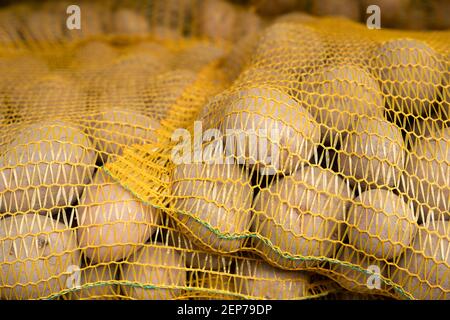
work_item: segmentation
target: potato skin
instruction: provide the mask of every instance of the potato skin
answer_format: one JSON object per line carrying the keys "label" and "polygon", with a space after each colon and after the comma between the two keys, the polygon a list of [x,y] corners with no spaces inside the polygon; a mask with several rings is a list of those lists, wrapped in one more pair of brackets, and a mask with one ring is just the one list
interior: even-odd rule
{"label": "potato skin", "polygon": [[174,208],[178,211],[177,216],[184,227],[189,229],[197,238],[214,250],[225,252],[233,252],[238,250],[243,246],[244,238],[234,239],[221,239],[213,232],[183,212],[187,213],[207,223],[212,227],[217,229],[222,233],[243,234],[249,231],[251,215],[250,209],[253,195],[247,171],[234,164],[195,164],[181,164],[176,167],[173,175],[172,192],[174,199]]}
{"label": "potato skin", "polygon": [[438,95],[439,85],[441,82],[442,71],[443,65],[440,60],[438,54],[429,46],[426,43],[408,38],[403,38],[386,41],[375,51],[372,68],[380,80],[380,86],[384,93],[387,104],[387,108],[395,111],[399,111],[406,115],[410,114],[426,116],[431,116],[429,111],[432,103]]}
{"label": "potato skin", "polygon": [[286,23],[276,23],[266,28],[262,33],[260,38],[252,60],[252,64],[261,68],[265,67],[275,69],[286,71],[290,71],[297,75],[300,79],[319,67],[326,58],[326,46],[320,34],[310,27],[306,25],[297,23]]}
{"label": "potato skin", "polygon": [[[255,88],[243,89],[230,96],[226,102],[223,121],[220,126],[225,140],[226,155],[232,155],[238,163],[245,163],[247,167],[254,167],[264,174],[291,173],[296,170],[312,157],[314,151],[320,140],[320,130],[316,122],[309,112],[287,94],[280,90],[261,87]],[[257,148],[251,142],[254,136],[258,137]],[[261,141],[261,137],[267,137],[267,141]]]}
{"label": "potato skin", "polygon": [[400,129],[395,125],[383,119],[377,119],[361,118],[356,124],[353,132],[345,136],[338,152],[338,161],[339,171],[349,180],[352,185],[360,185],[363,189],[375,187],[394,187],[399,186],[402,172],[404,168],[405,157],[404,150],[406,150]]}
{"label": "potato skin", "polygon": [[399,260],[397,264],[399,268],[393,275],[393,282],[399,285],[416,299],[423,300],[446,300],[450,299],[450,279],[449,281],[450,263],[450,222],[441,220],[428,224],[422,225],[417,234],[411,248],[407,248]]}
{"label": "potato skin", "polygon": [[407,153],[406,168],[402,182],[402,189],[415,203],[424,222],[430,213],[436,218],[450,220],[450,165],[450,128],[435,129],[432,135],[419,137],[414,140],[412,151]]}
{"label": "potato skin", "polygon": [[96,147],[99,151],[108,155],[122,155],[125,148],[134,144],[144,144],[157,141],[155,131],[160,128],[159,122],[136,111],[133,111],[123,107],[108,104],[101,107],[101,111],[93,117],[93,120],[88,122],[89,126],[88,133],[94,140]]}
{"label": "potato skin", "polygon": [[147,19],[143,16],[131,9],[123,8],[117,10],[117,11],[113,13],[113,22],[114,26],[113,28],[115,32],[120,34],[135,35],[141,35],[147,33],[149,30],[149,25]]}
{"label": "potato skin", "polygon": [[234,6],[226,1],[222,0],[210,0],[208,1],[203,1],[201,11],[201,30],[205,36],[213,40],[233,40],[235,35],[235,31],[238,15]]}
{"label": "potato skin", "polygon": [[310,278],[308,272],[298,271],[289,271],[276,268],[261,260],[251,260],[247,259],[239,262],[236,267],[237,281],[237,288],[240,288],[240,293],[255,298],[270,300],[279,300],[300,299],[308,295],[308,291],[310,284]]}
{"label": "potato skin", "polygon": [[78,226],[77,230],[79,245],[86,256],[94,263],[117,261],[127,258],[148,240],[154,230],[154,226],[159,223],[160,215],[159,211],[152,206],[144,204],[118,183],[113,181],[104,171],[99,170],[94,178],[92,184],[88,186],[82,196],[78,210]]}
{"label": "potato skin", "polygon": [[132,282],[136,282],[142,285],[152,285],[158,287],[155,289],[147,289],[126,285],[121,285],[122,290],[126,296],[133,299],[146,300],[169,300],[181,295],[182,290],[179,288],[157,288],[160,286],[173,286],[182,287],[186,285],[186,275],[184,257],[174,247],[165,247],[160,242],[153,245],[146,245],[129,258],[123,267],[122,271],[121,280]]}
{"label": "potato skin", "polygon": [[358,249],[375,256],[380,259],[392,259],[398,257],[407,246],[412,242],[417,231],[416,218],[411,203],[407,203],[400,197],[396,195],[391,191],[383,189],[373,189],[361,193],[353,202],[349,210],[347,219],[349,243]]}
{"label": "potato skin", "polygon": [[383,95],[377,82],[370,74],[362,68],[350,65],[339,65],[326,67],[317,73],[306,76],[304,81],[300,84],[301,92],[300,94],[308,104],[308,111],[316,118],[318,122],[325,125],[322,129],[322,135],[330,141],[332,137],[326,133],[331,130],[333,137],[340,133],[344,134],[353,130],[359,119],[366,117],[382,118],[384,113],[384,106]]}
{"label": "potato skin", "polygon": [[[269,239],[281,252],[286,252],[293,256],[297,255],[315,257],[331,257],[336,249],[343,236],[342,229],[349,203],[353,196],[349,185],[336,174],[322,168],[306,166],[302,168],[292,176],[288,176],[271,184],[268,189],[263,189],[255,199],[255,216],[253,229],[262,236]],[[310,261],[292,260],[280,257],[275,251],[267,246],[262,246],[262,254],[282,267],[291,268],[301,268],[316,265],[317,261]]]}
{"label": "potato skin", "polygon": [[33,299],[44,298],[54,294],[58,294],[69,286],[70,267],[78,267],[80,262],[79,253],[77,247],[76,234],[64,224],[54,221],[52,218],[35,214],[21,214],[0,219],[0,299]]}
{"label": "potato skin", "polygon": [[0,190],[4,193],[0,194],[1,212],[6,213],[52,210],[57,210],[61,207],[69,206],[80,197],[84,187],[90,180],[94,169],[95,159],[95,153],[87,136],[75,126],[69,123],[58,121],[45,121],[41,123],[36,123],[23,127],[15,138],[9,144],[6,151],[0,158]]}

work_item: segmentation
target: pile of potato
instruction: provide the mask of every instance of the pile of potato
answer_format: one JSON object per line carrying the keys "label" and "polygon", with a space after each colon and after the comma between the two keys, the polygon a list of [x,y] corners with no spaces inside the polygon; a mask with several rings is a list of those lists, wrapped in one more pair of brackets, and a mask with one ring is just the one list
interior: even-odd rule
{"label": "pile of potato", "polygon": [[[399,298],[448,299],[450,290],[450,126],[450,64],[448,43],[442,40],[421,40],[389,34],[375,39],[349,29],[335,32],[317,18],[296,12],[269,19],[224,1],[213,0],[194,6],[187,0],[179,2],[199,18],[191,29],[182,23],[153,25],[145,14],[135,8],[110,8],[105,15],[90,19],[78,35],[61,28],[39,29],[57,19],[64,4],[46,4],[25,14],[28,25],[18,25],[28,43],[60,42],[73,39],[49,53],[0,54],[0,299],[66,298],[71,299],[180,299],[196,288],[212,297],[276,299],[302,299],[313,296],[316,273],[326,275],[345,289],[363,297],[381,295]],[[202,147],[226,156],[226,162],[167,163],[171,173],[167,207],[158,208],[145,201],[123,181],[117,182],[106,168],[116,160],[134,156],[131,146],[163,143],[161,137],[177,110],[181,119],[188,111],[174,108],[180,100],[194,86],[207,69],[225,77],[228,87],[213,97],[195,115],[203,127],[221,135],[202,140]],[[249,140],[244,134],[255,133],[257,138],[267,138],[269,130],[276,130],[276,137],[265,150],[258,150],[261,140]],[[368,269],[377,266],[382,279],[380,288],[368,289]],[[85,2],[89,15],[96,17],[101,7]],[[192,39],[196,27],[207,39]],[[170,0],[164,10],[179,11]],[[327,15],[317,3],[312,12]],[[130,179],[139,179],[140,172],[130,172]],[[118,37],[94,37],[111,32]]]}

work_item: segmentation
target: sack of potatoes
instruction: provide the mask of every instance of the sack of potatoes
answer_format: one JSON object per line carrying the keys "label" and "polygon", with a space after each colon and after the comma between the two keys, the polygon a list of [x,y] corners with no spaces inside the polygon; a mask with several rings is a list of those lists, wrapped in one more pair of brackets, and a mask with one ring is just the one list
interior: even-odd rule
{"label": "sack of potatoes", "polygon": [[[340,299],[450,299],[450,52],[448,30],[432,34],[400,32],[383,29],[398,25],[413,29],[425,27],[446,28],[445,6],[430,0],[425,7],[417,1],[372,1],[382,8],[382,30],[372,30],[348,20],[363,21],[369,1],[298,1],[156,0],[147,7],[136,1],[113,5],[81,1],[82,30],[64,28],[66,2],[8,6],[0,11],[0,299],[266,299],[270,300],[323,298]],[[174,159],[174,150],[190,153]]]}

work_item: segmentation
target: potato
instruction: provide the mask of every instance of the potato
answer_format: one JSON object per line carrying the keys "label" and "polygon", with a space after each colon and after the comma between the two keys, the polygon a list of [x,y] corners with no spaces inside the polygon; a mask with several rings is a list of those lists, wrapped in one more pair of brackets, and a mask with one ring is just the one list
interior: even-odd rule
{"label": "potato", "polygon": [[283,300],[302,299],[309,295],[310,281],[308,273],[300,271],[289,271],[276,268],[268,264],[261,260],[248,260],[241,261],[236,267],[237,281],[236,287],[241,294],[248,296],[252,298],[272,300]]}
{"label": "potato", "polygon": [[293,72],[299,76],[300,78],[310,73],[321,64],[326,57],[326,53],[325,46],[319,33],[312,28],[308,26],[296,23],[277,23],[266,28],[262,34],[252,60],[252,64],[262,68],[265,67]]}
{"label": "potato", "polygon": [[103,68],[113,64],[114,60],[118,58],[118,53],[114,47],[105,42],[93,40],[85,43],[75,49],[72,59],[71,68],[74,69],[80,69],[84,71],[91,71],[89,72],[97,71]]}
{"label": "potato", "polygon": [[0,219],[0,299],[33,299],[49,297],[50,295],[57,294],[70,287],[71,268],[75,269],[80,263],[79,255],[76,245],[76,236],[74,232],[63,224],[55,221],[49,217],[32,214],[22,214]]}
{"label": "potato", "polygon": [[406,114],[429,116],[430,106],[433,102],[437,98],[443,65],[438,55],[430,46],[423,42],[407,38],[400,38],[387,41],[383,43],[375,53],[375,58],[373,61],[373,67],[379,78],[381,87],[384,93],[387,104],[387,108],[396,111],[400,111]]}
{"label": "potato", "polygon": [[160,219],[160,213],[158,209],[143,203],[117,182],[113,181],[103,170],[98,170],[92,183],[87,187],[81,198],[77,213],[78,225],[77,231],[79,244],[85,255],[94,263],[117,261],[127,258],[132,254],[149,239]]}
{"label": "potato", "polygon": [[384,105],[383,96],[377,81],[366,71],[361,68],[350,65],[327,66],[320,73],[314,73],[306,77],[300,85],[301,92],[299,93],[307,103],[311,114],[316,118],[318,122],[324,125],[322,128],[322,135],[328,141],[335,138],[336,134],[352,131],[360,118],[367,117],[382,118],[384,113]]}
{"label": "potato", "polygon": [[400,130],[397,126],[383,119],[375,119],[361,118],[355,125],[354,131],[346,136],[341,143],[341,150],[338,151],[338,161],[339,171],[349,180],[352,185],[360,185],[363,189],[377,187],[394,187],[399,185],[400,180],[405,160],[404,150],[406,149]]}
{"label": "potato", "polygon": [[240,10],[237,14],[237,20],[235,28],[235,36],[236,40],[243,38],[250,34],[257,34],[263,29],[266,24],[257,14],[250,10]]}
{"label": "potato", "polygon": [[449,122],[440,118],[435,119],[429,118],[424,119],[420,117],[421,118],[415,118],[410,121],[408,130],[406,133],[405,141],[409,142],[413,146],[417,139],[424,138],[423,141],[425,141],[425,138],[439,139],[439,136],[446,127]]}
{"label": "potato", "polygon": [[213,40],[232,40],[235,35],[235,26],[238,21],[237,20],[238,15],[234,6],[226,1],[222,0],[211,0],[207,1],[203,1],[202,5],[200,18],[201,28],[203,35]]}
{"label": "potato", "polygon": [[413,145],[411,152],[408,152],[405,166],[406,170],[403,176],[402,183],[402,191],[406,193],[410,198],[416,202],[424,222],[430,213],[446,220],[450,219],[450,136],[450,127],[435,130],[433,135],[427,136],[417,137]]}
{"label": "potato", "polygon": [[[101,109],[100,113],[96,114],[91,122],[88,131],[88,135],[92,137],[95,142],[97,150],[108,155],[122,155],[125,147],[135,144],[145,144],[158,141],[155,131],[160,128],[160,124],[155,120],[139,113],[140,110],[133,111],[130,104],[128,110],[124,107],[115,107],[113,103],[110,105],[104,105]],[[102,153],[102,157],[106,156]]]}
{"label": "potato", "polygon": [[331,278],[339,283],[339,285],[353,292],[375,294],[381,290],[386,290],[387,286],[381,277],[387,278],[388,276],[387,266],[385,262],[381,260],[377,260],[348,246],[343,246],[336,255],[336,259],[353,265],[368,272],[374,272],[378,267],[379,274],[379,280],[380,288],[369,287],[376,285],[376,278],[378,275],[371,275],[364,273],[349,266],[347,266],[336,263],[331,264],[332,272]]}
{"label": "potato", "polygon": [[135,11],[131,9],[125,8],[121,8],[113,13],[113,30],[117,33],[121,34],[134,35],[141,35],[145,34],[150,31],[149,24],[146,17]]}
{"label": "potato", "polygon": [[95,300],[99,299],[103,300],[108,299],[116,299],[119,294],[119,286],[116,284],[106,284],[101,282],[108,282],[116,280],[116,274],[118,273],[119,265],[117,264],[112,263],[108,264],[102,264],[86,266],[80,270],[79,281],[79,285],[84,288],[68,293],[68,298],[72,300]]}
{"label": "potato", "polygon": [[314,15],[325,16],[340,16],[348,18],[355,21],[360,21],[360,7],[359,0],[349,0],[345,1],[337,0],[312,0],[312,8],[311,10]]}
{"label": "potato", "polygon": [[188,276],[188,285],[193,289],[186,292],[183,296],[184,299],[188,298],[195,300],[236,300],[240,295],[235,287],[236,280],[234,272],[213,273],[209,272],[196,271],[190,273]]}
{"label": "potato", "polygon": [[[345,215],[351,200],[353,196],[348,184],[336,174],[323,168],[304,166],[291,176],[287,176],[271,184],[269,188],[261,190],[254,200],[254,224],[253,229],[263,237],[271,241],[272,245],[279,248],[282,253],[287,253],[292,256],[298,255],[316,257],[331,257],[343,235],[342,225],[345,220]],[[267,259],[273,260],[282,267],[294,268],[315,265],[317,261],[306,261],[284,258],[267,246],[260,248]]]}
{"label": "potato", "polygon": [[[248,166],[255,166],[262,174],[272,174],[280,172],[292,173],[306,161],[310,159],[320,139],[320,132],[316,122],[306,109],[281,90],[265,88],[262,86],[258,88],[243,89],[231,95],[225,102],[224,118],[220,126],[225,138],[226,154],[231,155],[240,163],[244,163]],[[253,141],[258,138],[257,142]]]}
{"label": "potato", "polygon": [[71,79],[60,74],[50,74],[46,76],[38,77],[27,83],[16,86],[10,96],[10,103],[16,114],[22,117],[23,120],[41,121],[50,117],[74,116],[78,117],[86,111],[86,106],[87,96],[78,83]]}
{"label": "potato", "polygon": [[0,158],[0,205],[2,213],[7,213],[49,210],[57,210],[62,207],[69,206],[80,198],[84,185],[90,181],[95,166],[95,153],[87,136],[75,126],[67,122],[57,121],[43,121],[22,127],[15,138],[8,144],[6,152]]}
{"label": "potato", "polygon": [[450,280],[449,274],[450,272],[450,245],[450,221],[435,221],[421,226],[416,236],[411,248],[407,248],[397,264],[399,268],[393,275],[393,282],[401,286],[401,288],[411,295],[416,299],[439,300],[449,300]]}
{"label": "potato", "polygon": [[200,43],[189,47],[180,52],[177,56],[175,64],[175,68],[180,69],[184,69],[191,70],[197,72],[207,65],[215,61],[217,61],[225,55],[226,51],[222,48],[218,46],[214,45],[210,43]]}
{"label": "potato", "polygon": [[139,76],[138,80],[144,82],[146,77],[168,71],[170,64],[170,56],[163,57],[157,54],[157,52],[153,53],[146,51],[133,51],[121,57],[110,69],[105,71],[105,75],[107,78],[109,73],[112,79],[117,81],[132,80],[136,81],[131,77],[135,76]]}
{"label": "potato", "polygon": [[245,169],[233,164],[200,164],[195,163],[177,165],[173,174],[172,187],[173,205],[177,212],[177,217],[184,227],[207,246],[217,251],[224,252],[231,252],[239,250],[242,246],[244,241],[244,237],[229,239],[220,237],[213,231],[196,221],[196,219],[203,221],[222,234],[229,234],[233,236],[246,234],[249,230],[251,222],[251,214],[250,209],[253,196],[249,178]]}
{"label": "potato", "polygon": [[385,259],[389,260],[398,257],[402,252],[413,240],[417,230],[416,218],[411,203],[405,203],[402,198],[398,196],[391,191],[382,189],[372,189],[362,193],[355,199],[350,208],[347,217],[349,243],[358,249],[363,251],[380,259]]}
{"label": "potato", "polygon": [[144,288],[122,284],[121,286],[122,290],[127,297],[134,299],[144,300],[165,299],[169,300],[181,295],[183,286],[186,286],[186,276],[185,263],[182,255],[174,247],[165,247],[160,243],[155,245],[145,246],[134,254],[124,265],[121,280],[138,284],[144,286],[154,286],[154,288]]}
{"label": "potato", "polygon": [[214,270],[215,271],[230,272],[231,268],[233,264],[233,260],[231,256],[209,252],[195,245],[189,238],[177,231],[172,231],[168,236],[168,242],[170,246],[172,246],[183,249],[183,254],[185,257],[186,267],[190,269],[190,270],[197,269],[204,271]]}

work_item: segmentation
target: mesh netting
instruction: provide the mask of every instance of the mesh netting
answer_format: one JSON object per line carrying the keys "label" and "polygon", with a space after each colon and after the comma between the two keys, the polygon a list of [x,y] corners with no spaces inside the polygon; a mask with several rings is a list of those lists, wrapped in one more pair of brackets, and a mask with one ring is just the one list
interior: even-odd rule
{"label": "mesh netting", "polygon": [[130,1],[81,2],[82,30],[70,30],[65,27],[68,3],[60,2],[11,6],[0,11],[0,299],[353,299],[450,299],[450,100],[450,33],[373,30],[341,18],[317,18],[296,13],[265,20],[249,9],[220,1],[170,0],[141,4]]}

